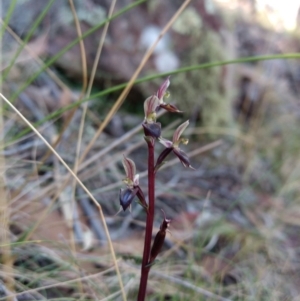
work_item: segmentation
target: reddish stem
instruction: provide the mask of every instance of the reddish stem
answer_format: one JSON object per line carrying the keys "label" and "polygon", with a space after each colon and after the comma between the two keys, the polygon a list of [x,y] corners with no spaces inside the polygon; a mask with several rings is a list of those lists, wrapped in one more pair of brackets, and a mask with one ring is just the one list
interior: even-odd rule
{"label": "reddish stem", "polygon": [[152,139],[147,142],[148,146],[148,199],[149,199],[147,216],[146,225],[143,257],[141,271],[141,276],[138,297],[137,301],[143,301],[145,300],[148,276],[150,270],[150,266],[146,267],[149,261],[151,246],[152,234],[154,217],[155,195],[155,170],[154,165],[155,167],[154,156],[154,146],[156,140]]}

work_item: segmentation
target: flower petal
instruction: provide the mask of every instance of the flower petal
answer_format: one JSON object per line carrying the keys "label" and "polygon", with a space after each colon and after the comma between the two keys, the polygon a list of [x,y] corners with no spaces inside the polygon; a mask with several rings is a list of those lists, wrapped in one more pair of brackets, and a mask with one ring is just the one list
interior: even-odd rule
{"label": "flower petal", "polygon": [[165,148],[161,153],[158,158],[155,166],[155,170],[163,163],[166,158],[170,153],[172,150],[172,148]]}
{"label": "flower petal", "polygon": [[195,170],[192,166],[191,167],[190,161],[186,153],[180,149],[178,148],[173,148],[173,151],[174,153],[179,159],[183,165],[184,167],[188,167]]}
{"label": "flower petal", "polygon": [[159,101],[160,102],[157,96],[156,95],[152,95],[146,99],[144,103],[144,107],[145,119],[147,123],[151,123],[156,121],[156,110],[159,105]]}
{"label": "flower petal", "polygon": [[161,144],[162,144],[167,148],[172,148],[173,146],[173,142],[168,140],[161,137],[158,138],[158,139]]}
{"label": "flower petal", "polygon": [[158,99],[162,101],[163,98],[170,84],[170,75],[163,83],[160,87],[157,92],[157,95]]}
{"label": "flower petal", "polygon": [[122,161],[126,175],[127,178],[134,182],[135,178],[136,171],[136,167],[134,161],[130,159],[123,156],[123,160]]}
{"label": "flower petal", "polygon": [[162,108],[169,112],[174,113],[180,113],[183,111],[181,111],[174,105],[165,103],[161,103],[160,106]]}
{"label": "flower petal", "polygon": [[173,142],[174,144],[179,141],[181,135],[186,128],[189,124],[189,121],[188,120],[182,124],[178,127],[174,133],[173,138]]}

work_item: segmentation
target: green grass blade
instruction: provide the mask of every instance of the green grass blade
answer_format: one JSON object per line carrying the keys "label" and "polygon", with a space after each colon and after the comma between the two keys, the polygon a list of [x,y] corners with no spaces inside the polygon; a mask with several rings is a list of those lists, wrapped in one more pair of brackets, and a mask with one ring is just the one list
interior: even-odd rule
{"label": "green grass blade", "polygon": [[12,0],[11,4],[8,10],[7,14],[3,23],[3,25],[0,29],[0,40],[1,40],[5,31],[7,27],[14,10],[17,2],[17,0]]}
{"label": "green grass blade", "polygon": [[28,42],[34,32],[40,23],[44,18],[46,14],[50,8],[56,0],[50,0],[47,5],[38,17],[27,34],[23,42],[20,46],[18,50],[13,57],[9,65],[5,71],[4,70],[3,76],[1,79],[0,84],[5,80],[9,73],[17,58]]}
{"label": "green grass blade", "polygon": [[[185,72],[197,71],[197,70],[210,68],[227,65],[234,64],[251,62],[255,62],[267,60],[284,59],[300,59],[300,53],[291,53],[287,54],[266,55],[249,57],[231,60],[215,62],[207,63],[185,67],[178,69],[174,71],[157,74],[146,76],[139,79],[134,82],[137,84],[153,80],[158,78],[165,77],[170,75],[174,75]],[[50,120],[56,118],[65,112],[72,109],[77,106],[91,99],[92,99],[110,94],[110,93],[118,91],[126,87],[127,83],[124,83],[119,85],[106,89],[105,90],[73,103],[72,104],[59,109],[50,114],[44,119],[39,121],[34,124],[35,126],[39,126],[45,122]],[[19,134],[7,143],[11,143],[25,135],[30,132],[29,127],[19,133]]]}
{"label": "green grass blade", "polygon": [[19,94],[21,92],[32,82],[46,69],[65,53],[73,47],[81,40],[85,38],[103,26],[107,23],[123,14],[144,2],[146,2],[146,0],[139,0],[125,7],[111,17],[106,19],[102,22],[83,33],[82,36],[77,38],[70,43],[60,51],[53,57],[49,59],[41,69],[35,73],[11,96],[10,100],[13,102]]}
{"label": "green grass blade", "polygon": [[[241,63],[245,63],[262,61],[266,60],[285,59],[300,59],[300,53],[290,53],[288,54],[283,54],[267,55],[247,57],[238,59],[230,60],[215,62],[211,62],[198,65],[183,67],[173,71],[157,74],[146,76],[135,81],[135,84],[143,83],[144,82],[151,81],[158,78],[165,77],[182,73],[187,72],[216,67],[221,66]],[[75,106],[90,99],[102,96],[119,90],[126,87],[127,83],[124,83],[111,88],[110,88],[98,93],[96,93],[85,99],[73,104]]]}

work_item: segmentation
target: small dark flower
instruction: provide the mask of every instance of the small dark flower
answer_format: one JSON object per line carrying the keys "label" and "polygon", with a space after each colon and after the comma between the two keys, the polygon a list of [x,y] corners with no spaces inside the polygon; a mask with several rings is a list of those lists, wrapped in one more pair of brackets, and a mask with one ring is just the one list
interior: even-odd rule
{"label": "small dark flower", "polygon": [[138,188],[135,188],[133,189],[128,188],[124,190],[122,189],[120,189],[119,200],[120,200],[120,204],[124,211],[130,206],[138,191]]}
{"label": "small dark flower", "polygon": [[151,264],[155,259],[161,250],[162,246],[163,246],[167,230],[171,221],[172,220],[166,219],[165,213],[162,209],[162,211],[164,215],[164,219],[160,227],[160,229],[156,235],[151,249],[149,264]]}
{"label": "small dark flower", "polygon": [[142,125],[144,129],[145,136],[150,136],[155,138],[159,138],[161,135],[161,123],[156,122],[154,123],[143,123]]}
{"label": "small dark flower", "polygon": [[135,196],[137,196],[139,200],[140,205],[142,205],[145,209],[147,212],[148,207],[144,194],[142,190],[139,185],[139,176],[136,172],[136,167],[134,161],[124,156],[122,161],[126,175],[126,178],[122,181],[126,184],[127,188],[128,189],[122,190],[121,188],[120,192],[120,196],[119,196],[121,207],[122,207],[124,211],[130,206]]}
{"label": "small dark flower", "polygon": [[[171,149],[174,153],[179,159],[183,165],[184,167],[188,167],[192,169],[194,169],[191,165],[188,157],[186,153],[180,149],[179,144],[180,146],[180,143],[184,144],[188,144],[188,139],[182,138],[181,139],[181,135],[186,128],[189,124],[189,121],[186,121],[186,122],[180,125],[175,131],[173,137],[173,141],[170,141],[161,137],[159,138],[159,142],[163,144],[167,149]],[[162,153],[163,159],[168,155],[168,151],[167,150],[165,154]],[[159,157],[160,161],[162,161],[163,160]]]}

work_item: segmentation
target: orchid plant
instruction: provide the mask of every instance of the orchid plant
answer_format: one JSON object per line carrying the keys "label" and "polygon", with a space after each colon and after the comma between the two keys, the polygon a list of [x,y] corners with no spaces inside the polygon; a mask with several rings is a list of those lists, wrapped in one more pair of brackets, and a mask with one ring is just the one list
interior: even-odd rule
{"label": "orchid plant", "polygon": [[[144,130],[145,138],[148,148],[148,202],[139,184],[139,176],[136,172],[136,167],[134,161],[124,156],[123,163],[126,175],[124,182],[127,186],[126,189],[121,189],[119,198],[121,207],[124,211],[130,207],[133,200],[137,198],[139,203],[144,209],[147,215],[143,256],[141,270],[141,276],[138,296],[137,301],[144,301],[146,296],[146,292],[148,277],[150,269],[153,264],[163,245],[171,219],[167,219],[163,210],[164,217],[159,230],[155,237],[152,247],[151,246],[155,204],[155,178],[158,170],[164,163],[168,155],[172,152],[177,156],[184,167],[193,168],[187,155],[180,147],[180,143],[184,144],[188,144],[188,139],[182,138],[182,134],[189,124],[189,120],[183,123],[174,132],[172,141],[167,140],[161,136],[161,123],[157,122],[157,114],[160,108],[172,113],[180,113],[181,111],[175,106],[164,101],[169,95],[167,91],[170,81],[168,77],[159,88],[156,94],[149,97],[145,100],[144,105],[145,118],[142,124]],[[155,161],[154,151],[156,140],[166,147]]]}

